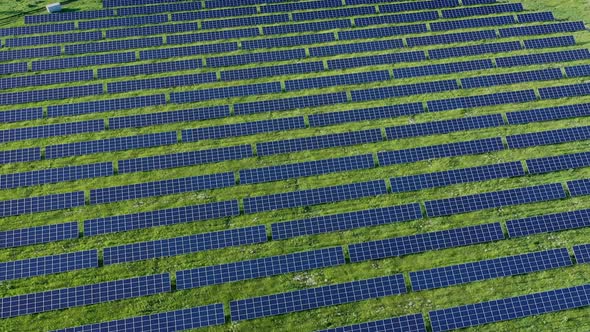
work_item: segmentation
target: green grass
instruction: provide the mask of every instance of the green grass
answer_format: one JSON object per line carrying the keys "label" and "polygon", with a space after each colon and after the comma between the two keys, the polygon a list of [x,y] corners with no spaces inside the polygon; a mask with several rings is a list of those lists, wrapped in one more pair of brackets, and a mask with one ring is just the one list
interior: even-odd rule
{"label": "green grass", "polygon": [[[553,248],[567,247],[588,242],[590,229],[579,229],[400,257],[214,286],[134,299],[0,320],[1,331],[38,331],[105,321],[219,302],[227,303],[232,300],[454,264]],[[275,241],[260,244],[77,271],[0,283],[0,296],[4,297],[162,272],[173,272],[184,269],[314,249],[500,221],[553,212],[590,208],[590,201],[583,197],[572,199],[488,210],[452,216]],[[590,265],[577,265],[573,267],[548,271],[378,299],[220,326],[208,329],[212,331],[307,331],[420,312],[587,283]],[[256,185],[244,185],[228,188],[84,207],[70,210],[2,218],[0,230],[5,230],[138,212],[378,179],[577,152],[588,151],[588,141],[534,148],[504,151],[482,155],[440,159],[353,172],[338,173]],[[404,194],[395,194],[298,209],[290,209],[229,218],[154,228],[0,251],[0,261],[7,261],[206,232],[286,221],[296,219],[541,184],[590,177],[590,168],[542,175],[458,185]],[[463,132],[340,148],[234,161],[1,191],[0,200],[106,187],[264,166],[345,156],[577,126],[590,125],[590,117]],[[218,140],[177,144],[172,146],[0,166],[2,174],[70,165],[219,147],[399,125],[576,103],[590,102],[589,97],[462,110],[420,115]],[[538,82],[412,97],[219,119],[17,142],[3,144],[3,150],[183,129],[420,101],[584,82],[584,78],[545,82]],[[588,331],[590,310],[585,308],[478,327],[472,331]],[[1,125],[3,129],[178,109],[280,98],[278,94],[148,108]],[[354,90],[378,86],[477,76],[487,74],[583,64],[590,60],[554,65],[491,70],[351,86],[283,93],[280,97]],[[565,1],[556,6],[551,0],[538,1],[524,0],[527,9],[555,11],[557,18],[588,21],[588,5],[578,1]],[[80,0],[67,5],[69,9],[99,9],[99,2]],[[0,13],[25,10],[29,3],[19,1],[16,7],[0,3]],[[590,35],[586,32],[574,33],[578,42],[575,48],[589,47]],[[392,68],[386,65],[324,73],[328,75]],[[318,74],[275,76],[272,81],[312,77]],[[487,55],[437,61],[441,63],[496,56]],[[55,101],[18,107],[64,104],[70,101]],[[263,82],[267,79],[227,83],[231,85]],[[222,81],[201,86],[205,88],[226,86]],[[195,90],[194,86],[174,88],[174,91]],[[497,56],[526,54],[530,51],[518,51]],[[425,63],[407,63],[395,67],[422,65]],[[116,94],[121,98],[143,93]],[[94,100],[90,97],[71,101]],[[165,74],[178,75],[192,71]],[[148,92],[170,92],[165,89]],[[128,78],[101,81],[122,81]],[[16,108],[5,106],[2,110]]]}

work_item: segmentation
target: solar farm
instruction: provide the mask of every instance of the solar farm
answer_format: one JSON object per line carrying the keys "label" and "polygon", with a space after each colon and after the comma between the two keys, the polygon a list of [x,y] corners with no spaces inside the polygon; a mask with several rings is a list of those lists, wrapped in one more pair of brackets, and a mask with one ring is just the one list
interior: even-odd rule
{"label": "solar farm", "polygon": [[590,331],[590,34],[582,22],[524,2],[495,0],[83,0],[66,4],[62,13],[24,15],[0,29],[0,331],[453,331]]}

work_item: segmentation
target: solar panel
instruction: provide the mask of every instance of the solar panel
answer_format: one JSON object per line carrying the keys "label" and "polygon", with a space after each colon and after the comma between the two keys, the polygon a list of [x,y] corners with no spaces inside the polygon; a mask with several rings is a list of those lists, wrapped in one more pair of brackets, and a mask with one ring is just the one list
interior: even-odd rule
{"label": "solar panel", "polygon": [[235,66],[253,63],[264,62],[270,62],[290,60],[298,59],[302,59],[306,57],[304,49],[295,49],[289,50],[268,52],[264,52],[226,56],[207,58],[207,67],[216,67]]}
{"label": "solar panel", "polygon": [[342,31],[338,32],[338,36],[339,40],[352,40],[357,39],[380,38],[392,36],[404,35],[409,34],[415,34],[428,32],[426,24],[413,24],[409,25],[395,26],[379,28],[365,29],[346,31]]}
{"label": "solar panel", "polygon": [[177,271],[177,289],[181,290],[245,280],[279,275],[289,273],[298,272],[333,266],[342,265],[346,263],[344,253],[342,247],[328,248],[283,255],[236,262],[218,265],[202,267],[194,269]]}
{"label": "solar panel", "polygon": [[94,31],[90,32],[73,33],[61,34],[54,34],[30,37],[10,38],[5,39],[5,46],[10,47],[19,47],[39,45],[47,44],[70,43],[85,41],[99,40],[102,39],[102,33],[99,31]]}
{"label": "solar panel", "polygon": [[276,181],[294,178],[325,174],[339,172],[373,168],[375,165],[371,154],[352,156],[296,163],[277,166],[273,166],[250,169],[243,169],[239,171],[240,183],[245,184],[260,183]]}
{"label": "solar panel", "polygon": [[465,246],[496,241],[505,239],[500,222],[480,225],[418,234],[374,241],[353,244],[349,245],[349,251],[350,261],[354,263],[369,260],[373,260],[391,257],[397,257],[429,251]]}
{"label": "solar panel", "polygon": [[183,103],[204,101],[208,100],[230,98],[237,97],[258,95],[283,92],[282,90],[280,82],[270,82],[266,83],[252,84],[216,88],[202,89],[192,91],[180,92],[170,92],[170,103]]}
{"label": "solar panel", "polygon": [[569,46],[574,46],[576,43],[574,36],[561,36],[559,37],[553,37],[543,38],[524,40],[525,47],[528,49],[534,49],[549,48]]}
{"label": "solar panel", "polygon": [[198,10],[202,8],[202,2],[183,2],[181,3],[174,3],[158,5],[146,6],[129,7],[125,8],[119,8],[117,11],[117,16],[136,15],[172,12],[185,11],[189,11]]}
{"label": "solar panel", "polygon": [[567,32],[582,31],[586,29],[582,21],[576,22],[568,22],[548,24],[521,27],[511,28],[499,29],[500,36],[503,37],[524,36],[529,35],[537,35]]}
{"label": "solar panel", "polygon": [[385,319],[383,320],[374,321],[351,325],[322,330],[316,332],[352,332],[375,331],[383,331],[402,332],[406,331],[423,332],[427,331],[423,317],[421,313]]}
{"label": "solar panel", "polygon": [[506,221],[506,225],[508,232],[510,238],[521,237],[537,234],[588,227],[590,224],[590,209],[586,210],[580,210],[536,216]]}
{"label": "solar panel", "polygon": [[102,20],[98,20],[84,21],[78,22],[78,28],[82,30],[89,29],[101,29],[113,27],[126,26],[146,25],[153,24],[159,24],[163,23],[168,22],[168,15],[164,14],[162,15],[155,15],[145,16],[129,17],[106,19]]}
{"label": "solar panel", "polygon": [[526,160],[528,171],[531,174],[543,174],[557,171],[581,168],[590,166],[590,152],[583,152],[565,155],[553,156]]}
{"label": "solar panel", "polygon": [[262,28],[265,35],[284,34],[311,31],[315,31],[336,29],[351,28],[352,26],[350,19],[341,19],[343,20],[338,20],[315,22],[305,23],[289,24],[285,24],[270,26],[266,26]]}
{"label": "solar panel", "polygon": [[387,194],[386,183],[382,180],[374,180],[376,181],[361,182],[349,184],[290,192],[261,196],[245,198],[243,201],[244,205],[244,211],[246,214],[283,209],[309,206],[368,197],[373,197],[378,195]]}
{"label": "solar panel", "polygon": [[416,175],[393,178],[390,179],[391,182],[392,192],[406,192],[419,190],[429,188],[441,187],[455,184],[484,181],[495,179],[507,178],[521,176],[525,175],[521,162],[513,162],[489,165],[459,169]]}
{"label": "solar panel", "polygon": [[328,306],[360,301],[368,299],[401,294],[406,292],[403,275],[397,274],[389,276],[355,281],[284,293],[280,293],[266,296],[241,300],[231,301],[230,306],[232,321],[238,321],[271,316],[287,313],[313,309]]}
{"label": "solar panel", "polygon": [[106,282],[34,293],[2,298],[0,301],[0,317],[5,318],[75,307],[151,295],[167,292],[171,290],[169,273],[165,273]]}
{"label": "solar panel", "polygon": [[112,187],[90,190],[90,204],[100,204],[116,202],[141,198],[169,195],[188,192],[229,187],[236,184],[233,172],[211,174],[189,177],[164,180]]}
{"label": "solar panel", "polygon": [[163,37],[145,37],[147,38],[134,39],[130,39],[114,41],[97,42],[93,43],[82,44],[66,45],[64,48],[66,54],[75,54],[90,53],[114,51],[129,49],[146,48],[148,47],[163,46]]}
{"label": "solar panel", "polygon": [[[106,38],[122,38],[138,36],[158,35],[165,34],[169,34],[185,32],[194,31],[198,30],[198,26],[197,22],[188,22],[190,23],[168,24],[162,24],[151,26],[136,27],[132,28],[112,29],[106,30]],[[177,36],[167,36],[166,44],[173,44],[169,41]]]}
{"label": "solar panel", "polygon": [[495,0],[462,0],[463,5],[465,6],[483,4],[493,4],[498,2]]}
{"label": "solar panel", "polygon": [[183,152],[172,154],[122,160],[118,162],[118,169],[119,173],[127,173],[188,166],[231,160],[236,160],[253,157],[252,145],[240,145],[235,146],[196,151]]}
{"label": "solar panel", "polygon": [[341,54],[361,53],[366,52],[395,49],[403,47],[403,41],[400,39],[395,39],[393,40],[387,40],[367,42],[363,42],[343,44],[315,47],[310,47],[309,50],[310,56],[316,57],[323,56],[327,56]]}
{"label": "solar panel", "polygon": [[153,113],[119,117],[109,118],[109,129],[133,128],[137,128],[171,123],[195,121],[227,117],[231,116],[229,106],[225,105],[226,106],[217,106],[182,110]]}
{"label": "solar panel", "polygon": [[220,77],[222,81],[242,80],[259,78],[286,75],[301,74],[305,73],[320,72],[324,70],[323,62],[319,61],[314,62],[307,62],[283,65],[260,67],[232,70],[220,71]]}
{"label": "solar panel", "polygon": [[514,319],[586,306],[590,305],[590,285],[579,286],[502,299],[437,310],[429,312],[433,332],[447,331],[465,327],[476,326],[499,321]]}
{"label": "solar panel", "polygon": [[77,332],[112,331],[136,330],[141,331],[178,331],[224,324],[225,318],[223,304],[219,303],[210,305],[160,313],[143,316],[92,324],[59,330],[54,332]]}
{"label": "solar panel", "polygon": [[376,7],[372,6],[368,6],[366,7],[354,7],[350,8],[334,9],[313,11],[309,11],[296,13],[291,13],[293,21],[299,21],[314,20],[331,18],[346,17],[376,14]]}
{"label": "solar panel", "polygon": [[37,276],[53,274],[81,269],[98,267],[98,250],[87,250],[57,255],[34,258],[22,260],[5,262],[0,263],[0,281],[12,280]]}
{"label": "solar panel", "polygon": [[480,154],[495,151],[499,151],[504,149],[501,137],[491,138],[476,140],[420,147],[400,150],[378,152],[378,158],[380,166],[386,166],[390,165],[408,163],[432,159],[458,156],[465,155]]}
{"label": "solar panel", "polygon": [[285,80],[285,87],[286,91],[291,91],[318,88],[322,88],[334,86],[358,84],[368,83],[372,82],[385,81],[390,79],[390,75],[388,70],[377,71],[356,73],[339,75],[314,77],[310,78],[290,80]]}
{"label": "solar panel", "polygon": [[517,16],[519,23],[527,23],[536,22],[547,21],[551,21],[555,20],[555,17],[554,17],[552,12],[537,12],[539,13],[534,13],[518,14]]}
{"label": "solar panel", "polygon": [[[379,5],[380,13],[398,12],[409,11],[428,9],[432,9],[450,7],[454,7],[459,6],[459,0],[440,0],[438,1],[415,1],[383,5]],[[367,0],[348,0],[347,5],[358,4],[363,3]],[[370,3],[377,2],[390,2],[390,0],[386,1],[374,0],[368,0]]]}
{"label": "solar panel", "polygon": [[260,4],[264,4],[279,3],[284,1],[282,0],[242,0],[238,2],[227,2],[215,0],[211,0],[209,1],[205,1],[205,7],[210,9],[212,8],[229,7],[233,7],[251,5]]}
{"label": "solar panel", "polygon": [[[160,59],[177,57],[213,53],[218,53],[235,51],[239,50],[236,42],[232,42],[230,43],[221,43],[190,46],[170,48],[163,48],[141,51],[139,53],[140,59],[144,60],[149,59]],[[207,66],[211,67],[212,65],[207,62]]]}
{"label": "solar panel", "polygon": [[44,184],[55,183],[108,176],[114,175],[114,170],[112,162],[97,163],[56,168],[45,169],[25,172],[0,175],[0,189],[7,189],[31,186]]}
{"label": "solar panel", "polygon": [[539,93],[542,99],[552,99],[570,97],[580,96],[584,96],[590,94],[590,84],[586,83],[581,84],[575,84],[563,86],[558,86],[543,88],[539,88]]}
{"label": "solar panel", "polygon": [[478,281],[529,273],[562,267],[571,266],[572,264],[567,248],[554,249],[492,259],[466,263],[414,272],[410,272],[410,278],[413,291],[419,291],[445,287]]}
{"label": "solar panel", "polygon": [[156,4],[185,1],[183,0],[103,0],[103,7],[107,8],[108,7],[134,6],[146,5],[151,4]]}
{"label": "solar panel", "polygon": [[83,190],[61,194],[54,194],[43,196],[39,196],[17,199],[0,201],[0,217],[14,216],[24,214],[66,209],[85,205],[84,194]]}
{"label": "solar panel", "polygon": [[[124,53],[114,53],[99,55],[86,56],[54,59],[33,61],[32,64],[32,70],[36,71],[71,68],[76,68],[88,66],[122,63],[126,63],[135,61],[136,57],[134,52],[126,52]],[[56,55],[60,55],[59,51]]]}
{"label": "solar panel", "polygon": [[56,32],[60,32],[71,31],[75,30],[75,26],[74,22],[70,22],[66,23],[62,23],[42,25],[28,26],[20,27],[0,28],[0,36],[8,36],[21,35],[36,34]]}
{"label": "solar panel", "polygon": [[217,29],[233,27],[242,26],[254,26],[287,22],[289,22],[289,14],[275,14],[277,15],[254,16],[238,18],[228,18],[221,20],[201,21],[201,29]]}
{"label": "solar panel", "polygon": [[487,87],[499,85],[515,84],[517,83],[537,81],[556,80],[563,78],[563,75],[560,68],[549,68],[540,70],[526,71],[503,74],[490,75],[475,77],[461,79],[461,84],[463,89],[474,88]]}
{"label": "solar panel", "polygon": [[496,58],[497,67],[507,67],[531,65],[535,64],[554,63],[581,60],[590,58],[590,51],[587,49],[577,49],[579,50],[574,50],[551,52],[546,53],[522,55]]}
{"label": "solar panel", "polygon": [[438,22],[430,23],[430,27],[432,31],[444,31],[451,30],[472,28],[494,26],[507,25],[512,24],[516,24],[516,21],[513,16],[498,16],[494,17],[490,17],[470,19],[462,20],[450,21]]}
{"label": "solar panel", "polygon": [[338,0],[328,0],[324,1],[311,1],[295,3],[287,3],[272,5],[266,5],[260,7],[262,13],[286,12],[302,10],[306,10],[326,8],[340,7],[342,6],[342,2]]}
{"label": "solar panel", "polygon": [[503,105],[501,104],[520,103],[527,102],[536,100],[536,96],[534,90],[523,90],[519,91],[504,92],[484,95],[479,95],[446,99],[429,101],[426,103],[430,112],[437,112],[458,109],[465,109],[477,107]]}
{"label": "solar panel", "polygon": [[[27,58],[36,58],[56,56],[61,56],[61,46],[48,46],[50,47],[45,47],[26,49],[9,50],[0,52],[0,61],[21,60]],[[35,68],[32,69],[35,70]]]}
{"label": "solar panel", "polygon": [[9,105],[23,103],[40,102],[40,101],[64,99],[98,95],[103,93],[103,84],[94,84],[92,85],[76,86],[39,90],[35,90],[19,92],[4,93],[0,94],[0,105]]}
{"label": "solar panel", "polygon": [[62,240],[75,239],[79,237],[78,222],[69,222],[65,223],[48,225],[5,231],[0,232],[0,248],[8,248],[25,246],[53,242]]}
{"label": "solar panel", "polygon": [[401,68],[393,68],[393,74],[394,78],[407,78],[434,75],[439,75],[463,72],[480,70],[493,68],[493,62],[489,59],[484,59],[482,60],[477,60],[458,62],[439,64],[420,66]]}
{"label": "solar panel", "polygon": [[1,111],[0,114],[0,123],[8,123],[24,121],[30,120],[43,119],[43,109],[40,107],[37,108],[31,108],[15,110]]}
{"label": "solar panel", "polygon": [[310,127],[318,127],[350,122],[359,122],[369,120],[384,119],[417,114],[424,112],[422,103],[413,103],[409,104],[402,104],[371,108],[346,111],[315,114],[309,115],[308,119]]}
{"label": "solar panel", "polygon": [[388,64],[392,64],[404,62],[414,62],[426,60],[425,52],[421,51],[413,51],[411,52],[407,52],[368,56],[328,60],[327,59],[328,69],[343,69],[377,65]]}
{"label": "solar panel", "polygon": [[70,135],[85,133],[97,132],[105,130],[104,120],[100,119],[101,120],[93,120],[69,123],[63,123],[40,126],[17,128],[14,129],[0,130],[0,142],[9,142],[34,139]]}
{"label": "solar panel", "polygon": [[177,143],[177,136],[175,131],[166,132],[133,136],[121,137],[99,140],[60,144],[47,146],[45,150],[45,159],[51,159],[75,156],[98,153],[119,151],[160,146],[175,144]]}
{"label": "solar panel", "polygon": [[[182,44],[227,39],[243,38],[250,37],[254,37],[259,36],[259,30],[256,28],[246,28],[242,29],[239,29],[216,31],[203,32],[190,34],[176,35],[167,36],[166,44]],[[195,28],[190,30],[196,30]]]}
{"label": "solar panel", "polygon": [[576,261],[577,264],[590,263],[590,245],[586,244],[582,245],[578,245],[573,247],[573,250],[575,255]]}
{"label": "solar panel", "polygon": [[550,184],[512,189],[500,191],[483,193],[429,201],[425,202],[428,217],[437,217],[470,212],[487,209],[553,200],[562,199],[566,197],[565,191],[560,183]]}
{"label": "solar panel", "polygon": [[519,41],[511,41],[513,42],[490,43],[475,45],[455,47],[436,49],[429,50],[428,52],[430,59],[440,59],[457,57],[464,56],[471,56],[492,53],[509,52],[523,49]]}
{"label": "solar panel", "polygon": [[407,38],[406,41],[409,47],[414,47],[419,46],[441,44],[447,44],[471,41],[475,41],[489,39],[493,39],[497,38],[495,30],[483,30],[481,31],[465,32],[444,34],[428,36],[414,37]]}
{"label": "solar panel", "polygon": [[492,14],[497,13],[516,12],[520,12],[524,10],[522,4],[518,3],[512,4],[503,4],[487,6],[483,6],[463,8],[456,9],[442,10],[442,14],[443,18],[454,18],[470,16],[478,16]]}
{"label": "solar panel", "polygon": [[165,62],[161,62],[145,64],[104,68],[100,68],[97,70],[98,74],[98,78],[114,78],[128,76],[144,75],[169,72],[188,70],[200,68],[202,67],[202,59],[192,59],[190,60],[186,60]]}
{"label": "solar panel", "polygon": [[310,95],[297,97],[278,99],[263,101],[244,103],[240,103],[234,104],[234,113],[237,115],[241,115],[277,111],[282,111],[312,107],[317,107],[327,105],[332,105],[347,102],[347,97],[345,92],[340,92],[336,93],[331,93],[315,95]]}
{"label": "solar panel", "polygon": [[64,83],[70,83],[88,80],[93,80],[93,70],[84,70],[82,71],[61,72],[59,73],[43,74],[24,76],[16,76],[5,78],[0,78],[0,89],[11,89],[23,87],[48,85]]}
{"label": "solar panel", "polygon": [[386,15],[373,16],[373,17],[358,18],[354,18],[355,26],[359,27],[366,26],[382,24],[405,23],[424,21],[435,20],[439,19],[439,15],[437,11],[427,11],[429,12],[406,13],[402,14]]}
{"label": "solar panel", "polygon": [[456,90],[460,89],[456,79],[451,80],[445,80],[411,84],[403,85],[398,85],[369,89],[351,91],[352,101],[363,101],[383,99],[407,96]]}
{"label": "solar panel", "polygon": [[214,18],[219,18],[237,16],[246,16],[257,15],[257,7],[242,7],[240,8],[233,8],[214,10],[207,8],[208,10],[203,11],[191,12],[186,12],[182,13],[172,14],[172,20],[175,21],[198,20]]}
{"label": "solar panel", "polygon": [[233,229],[209,233],[204,233],[174,238],[162,239],[154,241],[141,242],[125,245],[104,248],[104,265],[108,265],[120,263],[137,261],[162,257],[167,257],[209,250],[219,249],[228,247],[267,242],[267,238],[264,225],[250,227]]}
{"label": "solar panel", "polygon": [[588,179],[579,179],[581,180],[570,181],[566,182],[569,189],[570,195],[573,197],[588,195],[590,194],[590,180]]}
{"label": "solar panel", "polygon": [[523,124],[533,122],[537,122],[554,120],[581,117],[590,115],[590,104],[576,104],[572,105],[568,105],[553,107],[521,111],[509,112],[505,113],[510,124]]}
{"label": "solar panel", "polygon": [[32,24],[63,21],[78,20],[93,19],[105,17],[115,16],[114,10],[106,9],[100,9],[102,10],[97,10],[79,11],[73,12],[53,13],[49,15],[29,15],[25,16],[25,24]]}
{"label": "solar panel", "polygon": [[413,137],[442,134],[454,132],[503,126],[505,124],[501,114],[492,114],[490,115],[478,116],[455,119],[430,122],[398,126],[385,128],[387,137],[391,140]]}
{"label": "solar panel", "polygon": [[260,143],[256,143],[257,156],[265,156],[301,151],[322,149],[334,147],[355,145],[378,142],[383,140],[380,129],[368,129],[370,130],[354,131],[343,133],[323,135],[276,141]]}
{"label": "solar panel", "polygon": [[237,200],[225,201],[173,208],[144,212],[100,218],[84,220],[84,236],[93,236],[148,228],[183,223],[221,218],[239,215],[240,212]]}
{"label": "solar panel", "polygon": [[356,229],[362,227],[367,227],[407,221],[422,219],[422,214],[419,203],[402,205],[350,212],[290,221],[271,224],[272,236],[272,240],[281,240],[301,236]]}
{"label": "solar panel", "polygon": [[142,90],[153,89],[171,88],[176,87],[183,86],[196,85],[205,83],[216,82],[217,78],[215,71],[209,73],[189,74],[185,75],[169,76],[138,80],[114,82],[107,83],[107,91],[110,93],[119,93]]}
{"label": "solar panel", "polygon": [[577,66],[572,66],[566,67],[564,68],[566,73],[567,77],[581,77],[590,76],[590,65],[579,65]]}
{"label": "solar panel", "polygon": [[36,147],[37,148],[30,148],[11,150],[6,150],[0,151],[0,164],[4,164],[20,162],[34,161],[41,160],[41,152],[40,148]]}
{"label": "solar panel", "polygon": [[251,135],[262,133],[266,133],[299,129],[305,129],[305,120],[303,116],[298,117],[282,118],[257,121],[216,126],[182,130],[182,142],[191,142],[209,139],[218,139],[230,137],[235,137]]}
{"label": "solar panel", "polygon": [[19,73],[27,72],[28,70],[28,65],[25,61],[20,63],[16,63],[0,64],[0,75]]}
{"label": "solar panel", "polygon": [[563,143],[590,139],[590,126],[583,127],[568,128],[546,131],[522,134],[512,135],[506,137],[509,148],[513,149],[516,148],[522,148]]}
{"label": "solar panel", "polygon": [[316,33],[316,34],[287,37],[274,38],[249,40],[241,42],[242,49],[274,48],[282,47],[286,47],[310,44],[323,43],[335,41],[334,33],[321,33],[323,34]]}
{"label": "solar panel", "polygon": [[106,112],[151,106],[165,105],[166,103],[165,94],[159,94],[157,95],[153,95],[133,97],[114,99],[101,100],[88,102],[76,103],[72,103],[61,105],[48,106],[47,111],[47,117],[52,118],[52,117],[71,116],[91,113]]}

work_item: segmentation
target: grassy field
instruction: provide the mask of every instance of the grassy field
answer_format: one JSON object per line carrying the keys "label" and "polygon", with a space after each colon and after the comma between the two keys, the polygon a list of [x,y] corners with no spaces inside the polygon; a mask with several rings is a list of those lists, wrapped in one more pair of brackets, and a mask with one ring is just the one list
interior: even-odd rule
{"label": "grassy field", "polygon": [[[232,300],[375,277],[554,248],[570,247],[590,242],[590,229],[578,229],[399,257],[181,291],[146,297],[0,320],[0,331],[39,331],[74,326],[221,302],[227,304]],[[581,197],[542,203],[517,206],[325,234],[158,259],[102,267],[0,283],[0,297],[4,297],[138,276],[231,262],[367,241],[482,224],[562,211],[590,208],[590,199]],[[573,143],[504,151],[481,155],[438,159],[416,163],[323,175],[255,185],[239,185],[231,188],[140,199],[110,204],[94,205],[68,210],[2,218],[0,230],[5,230],[139,212],[372,180],[571,153],[589,151],[588,140]],[[308,331],[444,308],[588,283],[590,265],[576,265],[567,268],[401,295],[214,327],[209,331]],[[0,251],[0,262],[144,241],[258,225],[269,225],[276,222],[520,187],[590,178],[590,168],[459,185],[402,194],[396,194],[296,209],[291,209],[126,232]],[[0,191],[0,200],[92,189],[250,168],[462,141],[578,126],[590,125],[590,117],[469,131],[347,147],[247,159],[143,173],[122,174],[110,177]],[[546,101],[451,111],[282,132],[178,144],[170,146],[0,166],[1,174],[211,148],[392,126],[577,103],[590,102],[590,96]],[[4,143],[2,150],[48,145],[200,127],[406,103],[585,82],[586,78],[565,78],[558,81],[536,82],[340,105],[140,128]],[[200,107],[378,87],[553,67],[557,68],[590,62],[578,61],[557,64],[486,70],[414,79],[398,79],[386,82],[248,97],[189,104],[173,105],[0,125],[4,129]],[[483,326],[469,331],[590,331],[590,307]],[[589,21],[590,3],[585,1],[524,0],[527,10],[551,10],[560,19]],[[208,88],[386,69],[392,69],[391,64],[347,70],[326,71],[320,74],[290,75],[247,81],[210,83],[197,87]],[[0,2],[0,16],[12,15],[41,4],[21,1],[13,3]],[[440,63],[523,54],[549,52],[545,50],[523,51],[434,61]],[[4,110],[96,100],[89,98],[0,107]],[[72,9],[99,9],[99,1],[78,0],[67,5]],[[590,47],[590,33],[574,32],[578,45],[562,49],[586,48]],[[110,98],[147,94],[140,92],[106,96]],[[195,86],[173,88],[174,92],[195,90]],[[394,68],[422,65],[426,63],[401,63]],[[447,47],[442,46],[414,48],[418,50]],[[150,90],[149,95],[171,90]],[[21,18],[9,25],[23,25]],[[193,71],[165,74],[178,76]],[[100,80],[105,83],[130,79]],[[351,55],[340,55],[328,59],[346,58]],[[151,78],[160,75],[144,75],[136,78]],[[505,38],[500,41],[519,40],[523,38]],[[369,52],[363,55],[381,54],[385,52]],[[206,72],[219,69],[202,69]]]}

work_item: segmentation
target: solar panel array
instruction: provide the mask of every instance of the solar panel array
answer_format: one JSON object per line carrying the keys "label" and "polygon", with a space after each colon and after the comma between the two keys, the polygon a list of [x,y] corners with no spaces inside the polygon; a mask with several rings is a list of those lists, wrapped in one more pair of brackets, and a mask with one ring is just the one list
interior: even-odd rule
{"label": "solar panel array", "polygon": [[478,70],[489,69],[493,68],[493,62],[489,59],[484,59],[482,60],[476,60],[441,64],[429,65],[412,67],[398,68],[393,68],[393,74],[395,78],[405,78],[435,75],[439,75]]}
{"label": "solar panel array", "polygon": [[0,263],[0,281],[11,280],[36,276],[46,275],[87,268],[98,267],[98,250],[83,251],[21,260]]}
{"label": "solar panel array", "polygon": [[423,315],[419,313],[420,314],[416,314],[391,318],[352,325],[322,330],[317,332],[350,332],[373,331],[397,331],[395,332],[409,331],[422,332],[427,331]]}
{"label": "solar panel array", "polygon": [[428,109],[433,112],[437,112],[456,109],[499,105],[513,103],[519,103],[533,101],[537,100],[534,90],[523,90],[521,91],[505,92],[483,95],[472,96],[430,101],[427,102]]}
{"label": "solar panel array", "polygon": [[88,164],[45,169],[19,173],[6,174],[0,175],[0,189],[7,189],[54,183],[79,180],[114,175],[114,168],[112,162],[102,162],[100,163]]}
{"label": "solar panel array", "polygon": [[11,248],[58,241],[78,238],[79,235],[78,222],[66,222],[68,223],[55,224],[5,231],[0,232],[0,248]]}
{"label": "solar panel array", "polygon": [[510,237],[521,237],[536,234],[566,230],[587,227],[590,225],[590,210],[579,210],[575,211],[571,211],[537,216],[511,220],[507,221],[506,224],[508,231]]}
{"label": "solar panel array", "polygon": [[302,90],[310,88],[323,88],[333,86],[358,84],[382,81],[390,80],[389,71],[384,70],[380,71],[359,73],[338,75],[292,80],[285,81],[285,89],[288,91]]}
{"label": "solar panel array", "polygon": [[587,116],[590,112],[590,104],[576,104],[572,105],[566,105],[546,108],[511,112],[506,113],[509,124],[522,124],[536,122],[555,120]]}
{"label": "solar panel array", "polygon": [[52,117],[71,116],[91,113],[106,112],[151,106],[166,105],[166,99],[164,94],[157,94],[159,95],[154,95],[102,100],[78,103],[63,104],[63,105],[48,106],[47,111],[47,116],[51,118]]}
{"label": "solar panel array", "polygon": [[413,103],[409,104],[402,104],[379,107],[338,112],[332,112],[308,115],[308,120],[311,127],[319,127],[350,122],[359,122],[369,120],[384,119],[417,114],[424,112],[422,103]]}
{"label": "solar panel array", "polygon": [[84,194],[83,190],[61,194],[55,194],[10,200],[0,201],[0,217],[14,216],[24,214],[43,212],[73,208],[85,205]]}
{"label": "solar panel array", "polygon": [[115,78],[119,77],[140,75],[145,74],[145,75],[150,74],[196,69],[202,67],[202,60],[198,59],[193,59],[189,60],[186,60],[145,64],[104,68],[100,68],[97,70],[98,74],[98,78]]}
{"label": "solar panel array", "polygon": [[589,263],[590,261],[590,245],[586,244],[582,245],[578,245],[573,247],[574,255],[575,253],[576,262],[579,264],[585,263]]}
{"label": "solar panel array", "polygon": [[492,115],[487,115],[448,120],[437,121],[415,124],[390,127],[386,128],[386,134],[389,140],[421,136],[433,135],[461,131],[477,129],[496,127],[504,125],[504,121],[501,114],[494,114]]}
{"label": "solar panel array", "polygon": [[85,70],[83,71],[77,71],[48,74],[44,74],[29,76],[23,76],[4,78],[0,78],[0,89],[12,89],[21,87],[49,85],[81,81],[92,80],[93,78],[93,70]]}
{"label": "solar panel array", "polygon": [[513,135],[506,137],[509,148],[524,148],[528,147],[562,143],[581,140],[586,140],[590,138],[590,126],[583,127],[579,127],[559,129],[555,130],[532,133]]}
{"label": "solar panel array", "polygon": [[304,117],[293,117],[289,118],[284,118],[241,123],[211,127],[205,127],[194,129],[188,129],[182,130],[182,138],[183,142],[190,142],[209,139],[218,139],[228,137],[251,135],[259,133],[265,133],[277,131],[282,131],[305,128],[305,124]]}
{"label": "solar panel array", "polygon": [[302,108],[323,106],[347,102],[346,92],[340,92],[338,93],[332,93],[297,97],[273,100],[243,103],[234,104],[234,111],[236,115],[242,115],[275,111],[281,111]]}
{"label": "solar panel array", "polygon": [[114,129],[145,127],[171,123],[203,120],[226,117],[230,117],[230,110],[228,106],[216,106],[210,107],[173,111],[172,111],[126,116],[109,118],[109,128]]}
{"label": "solar panel array", "polygon": [[588,179],[579,179],[581,180],[568,181],[567,183],[568,189],[569,187],[570,195],[573,197],[588,195],[590,194],[590,180]]}
{"label": "solar panel array", "polygon": [[106,129],[105,124],[103,120],[91,120],[87,121],[55,124],[35,127],[27,127],[3,130],[0,130],[0,142],[9,142],[33,139],[70,135],[84,133],[98,132]]}
{"label": "solar panel array", "polygon": [[530,159],[526,161],[529,174],[541,174],[563,170],[574,169],[590,166],[590,152],[581,152],[572,154]]}

